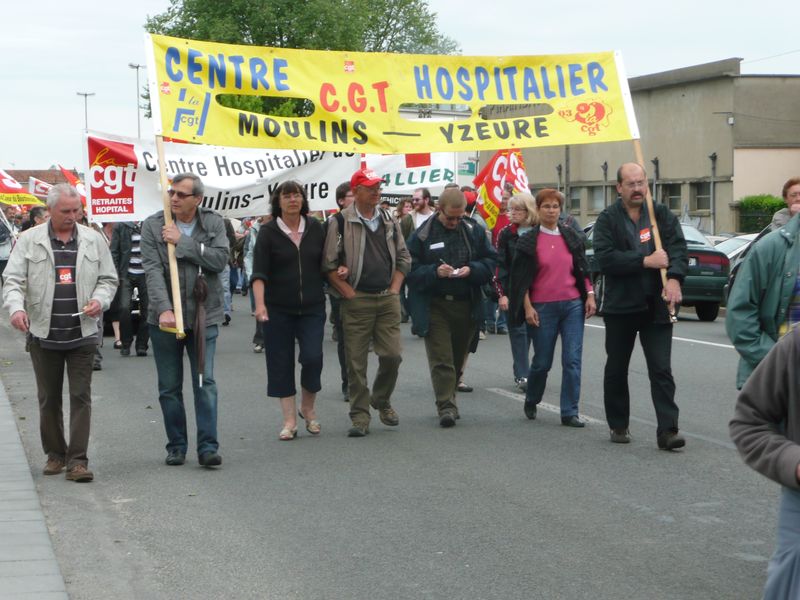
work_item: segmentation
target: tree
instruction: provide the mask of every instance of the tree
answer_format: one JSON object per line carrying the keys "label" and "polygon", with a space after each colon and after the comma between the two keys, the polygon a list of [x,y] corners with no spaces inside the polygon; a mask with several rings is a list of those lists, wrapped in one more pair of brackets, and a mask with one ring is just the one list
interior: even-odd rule
{"label": "tree", "polygon": [[[436,24],[436,13],[431,12],[426,0],[233,0],[223,2],[210,2],[206,0],[171,0],[171,5],[165,12],[147,19],[145,29],[152,33],[224,43],[321,50],[440,54],[453,54],[459,51],[458,43],[440,33]],[[223,105],[251,111],[285,116],[310,114],[313,107],[303,100],[226,95],[219,99]]]}

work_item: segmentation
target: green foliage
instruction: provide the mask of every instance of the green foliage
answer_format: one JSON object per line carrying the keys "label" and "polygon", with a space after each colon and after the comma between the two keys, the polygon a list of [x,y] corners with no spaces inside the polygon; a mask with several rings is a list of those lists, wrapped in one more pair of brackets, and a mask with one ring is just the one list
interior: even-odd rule
{"label": "green foliage", "polygon": [[771,223],[774,213],[787,207],[783,199],[769,194],[760,194],[741,198],[739,202],[740,222],[740,230],[745,233],[758,233]]}
{"label": "green foliage", "polygon": [[[427,0],[236,0],[219,1],[199,0],[170,0],[170,5],[165,12],[147,19],[145,29],[150,32],[178,37],[226,43],[301,49],[436,54],[453,54],[459,51],[458,43],[438,32],[436,14],[430,11]],[[222,105],[281,116],[307,116],[314,108],[308,101],[226,95],[220,98]]]}

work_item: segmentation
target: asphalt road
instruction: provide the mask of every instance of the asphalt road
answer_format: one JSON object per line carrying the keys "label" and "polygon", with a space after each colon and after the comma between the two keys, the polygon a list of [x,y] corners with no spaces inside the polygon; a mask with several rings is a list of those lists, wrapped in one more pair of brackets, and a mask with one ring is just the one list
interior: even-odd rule
{"label": "asphalt road", "polygon": [[[295,442],[279,442],[280,411],[276,400],[266,399],[264,357],[251,352],[252,321],[244,299],[238,296],[232,325],[222,330],[217,351],[222,469],[210,471],[199,467],[193,454],[183,468],[163,465],[165,437],[157,397],[153,358],[120,357],[106,338],[104,370],[95,376],[91,464],[97,479],[90,485],[76,485],[58,477],[43,478],[33,374],[19,335],[0,325],[0,374],[8,388],[70,595],[76,599],[146,598],[459,599],[530,598],[731,599],[760,597],[767,561],[773,547],[778,488],[744,467],[728,438],[727,425],[736,397],[734,382],[736,355],[725,336],[723,322],[701,323],[687,310],[674,330],[673,364],[687,449],[672,454],[656,450],[655,423],[642,352],[635,350],[631,370],[633,444],[625,446],[610,444],[602,406],[603,322],[595,317],[586,327],[581,411],[591,422],[583,431],[562,427],[557,413],[544,406],[535,422],[524,419],[520,395],[513,387],[507,336],[491,335],[469,360],[468,381],[476,391],[459,397],[462,418],[454,429],[441,430],[436,419],[423,344],[403,325],[404,360],[393,403],[402,419],[399,428],[383,427],[375,417],[368,438],[347,439],[347,408],[340,395],[334,343],[325,339],[326,363],[318,410],[324,433],[315,439],[303,431]],[[552,370],[544,402],[557,407],[561,369]]]}

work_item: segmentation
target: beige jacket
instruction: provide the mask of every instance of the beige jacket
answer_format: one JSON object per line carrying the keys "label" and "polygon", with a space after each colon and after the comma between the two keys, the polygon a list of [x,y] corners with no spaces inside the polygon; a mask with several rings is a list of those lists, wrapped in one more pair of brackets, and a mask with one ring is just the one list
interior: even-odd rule
{"label": "beige jacket", "polygon": [[[48,222],[22,232],[14,247],[3,275],[3,301],[9,315],[21,310],[26,311],[30,322],[30,332],[36,337],[45,338],[49,335],[55,283],[54,258],[51,246]],[[99,232],[85,226],[77,225],[78,249],[76,267],[76,289],[79,310],[92,299],[97,300],[104,310],[108,309],[116,291],[118,283],[117,273],[107,244]],[[82,336],[95,335],[98,329],[97,320],[83,315],[81,321]]]}

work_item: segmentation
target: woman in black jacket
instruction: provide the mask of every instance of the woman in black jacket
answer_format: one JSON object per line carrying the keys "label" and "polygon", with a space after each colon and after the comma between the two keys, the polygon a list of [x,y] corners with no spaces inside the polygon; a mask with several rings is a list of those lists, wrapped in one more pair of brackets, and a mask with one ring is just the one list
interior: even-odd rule
{"label": "woman in black jacket", "polygon": [[[297,435],[296,414],[305,419],[307,431],[316,436],[321,430],[314,408],[316,394],[321,388],[322,353],[325,319],[325,300],[321,267],[325,235],[322,224],[314,218],[307,217],[309,206],[304,188],[298,182],[290,181],[279,185],[271,197],[272,220],[261,227],[255,244],[251,280],[255,301],[255,317],[262,325],[267,368],[267,396],[280,398],[283,415],[283,427],[279,435],[280,440],[293,440]],[[299,362],[301,366],[301,392],[300,412],[296,412],[295,357],[295,339],[299,346]]]}

